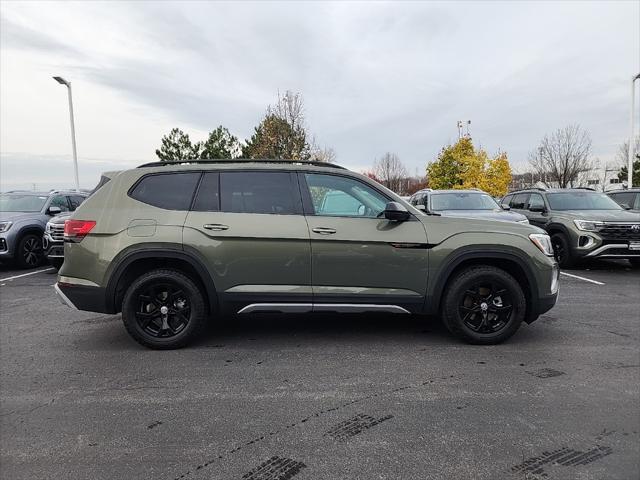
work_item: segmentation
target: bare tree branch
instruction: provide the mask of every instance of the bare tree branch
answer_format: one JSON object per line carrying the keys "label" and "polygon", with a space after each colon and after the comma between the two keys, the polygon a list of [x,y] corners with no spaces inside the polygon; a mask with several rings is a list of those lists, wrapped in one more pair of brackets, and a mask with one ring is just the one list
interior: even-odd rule
{"label": "bare tree branch", "polygon": [[589,134],[578,125],[569,125],[554,132],[550,135],[545,135],[536,151],[530,153],[529,162],[536,173],[541,176],[546,175],[547,179],[556,183],[561,188],[571,187],[579,181],[583,175],[593,169],[590,157],[591,151],[591,140]]}
{"label": "bare tree branch", "polygon": [[380,180],[382,184],[391,190],[397,193],[403,193],[405,180],[408,176],[407,170],[396,154],[388,152],[383,157],[374,163],[373,172],[376,178]]}

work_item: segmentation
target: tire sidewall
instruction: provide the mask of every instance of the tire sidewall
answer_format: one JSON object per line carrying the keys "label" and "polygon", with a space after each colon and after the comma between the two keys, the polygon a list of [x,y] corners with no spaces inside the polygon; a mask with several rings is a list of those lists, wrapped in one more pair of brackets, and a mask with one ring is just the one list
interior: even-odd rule
{"label": "tire sidewall", "polygon": [[[200,332],[205,320],[205,308],[203,296],[196,284],[180,272],[165,270],[156,270],[143,275],[136,279],[127,290],[124,297],[122,307],[122,317],[125,327],[131,336],[139,343],[145,346],[156,349],[172,349],[184,347],[193,340]],[[137,297],[143,289],[147,288],[154,283],[173,283],[180,286],[188,296],[191,310],[189,322],[181,332],[174,336],[167,338],[160,338],[154,337],[145,332],[138,323],[136,316]]]}
{"label": "tire sidewall", "polygon": [[[502,342],[512,336],[519,328],[524,318],[526,311],[526,298],[519,284],[511,275],[504,271],[493,267],[476,267],[463,272],[454,279],[450,286],[445,299],[443,316],[448,329],[457,336],[468,342],[478,344],[493,344]],[[460,298],[466,290],[486,280],[498,281],[507,289],[512,300],[513,312],[506,326],[497,332],[488,334],[482,334],[474,331],[465,325],[459,312],[459,306]]]}
{"label": "tire sidewall", "polygon": [[[556,233],[551,236],[551,241],[554,248],[554,257],[558,263],[560,267],[568,267],[572,265],[573,261],[573,257],[570,246],[569,242],[565,234],[561,233]],[[564,251],[564,257],[561,262],[555,254],[555,243],[561,243],[563,247]]]}

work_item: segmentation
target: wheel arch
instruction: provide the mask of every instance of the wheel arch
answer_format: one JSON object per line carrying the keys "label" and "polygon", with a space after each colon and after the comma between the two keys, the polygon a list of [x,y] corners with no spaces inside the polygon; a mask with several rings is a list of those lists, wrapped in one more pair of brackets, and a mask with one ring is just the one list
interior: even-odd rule
{"label": "wheel arch", "polygon": [[113,267],[108,275],[106,290],[106,306],[108,311],[115,313],[121,311],[122,300],[126,289],[132,280],[150,269],[163,268],[176,269],[181,271],[193,279],[201,290],[205,299],[208,313],[216,312],[218,308],[218,300],[214,283],[203,262],[194,255],[177,248],[142,248],[138,245],[134,251],[122,252],[112,263]]}
{"label": "wheel arch", "polygon": [[520,285],[525,295],[527,303],[527,311],[524,319],[529,323],[537,317],[535,305],[539,297],[536,287],[537,283],[533,272],[525,259],[514,249],[507,247],[499,249],[478,250],[476,246],[473,250],[464,248],[454,252],[450,255],[445,267],[441,269],[432,283],[434,287],[426,306],[427,313],[433,314],[440,311],[446,287],[459,272],[469,267],[479,265],[487,265],[501,268],[513,276]]}

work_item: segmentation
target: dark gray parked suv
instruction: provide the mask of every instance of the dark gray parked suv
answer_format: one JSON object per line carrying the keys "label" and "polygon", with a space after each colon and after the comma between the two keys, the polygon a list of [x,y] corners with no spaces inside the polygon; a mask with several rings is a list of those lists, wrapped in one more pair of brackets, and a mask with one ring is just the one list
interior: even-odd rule
{"label": "dark gray parked suv", "polygon": [[640,266],[640,213],[627,211],[606,195],[589,189],[534,189],[512,192],[503,198],[502,203],[509,206],[513,210],[523,213],[531,224],[543,228],[550,235],[557,261],[563,267],[567,267],[582,259],[605,258],[627,259],[635,266]]}
{"label": "dark gray parked suv", "polygon": [[33,192],[29,191],[13,191],[0,194],[0,261],[14,263],[21,268],[31,268],[39,266],[44,258],[44,253],[42,241],[46,223],[54,216],[63,212],[74,211],[86,196],[86,193],[70,191]]}

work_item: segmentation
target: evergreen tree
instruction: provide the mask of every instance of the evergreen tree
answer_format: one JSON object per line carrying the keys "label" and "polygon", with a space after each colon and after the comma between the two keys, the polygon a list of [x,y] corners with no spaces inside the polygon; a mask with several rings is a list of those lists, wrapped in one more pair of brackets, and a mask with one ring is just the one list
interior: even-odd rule
{"label": "evergreen tree", "polygon": [[205,159],[231,159],[240,156],[241,152],[241,147],[237,138],[230,133],[228,129],[222,126],[218,126],[216,129],[210,132],[207,140],[202,144],[202,148],[200,152],[200,158]]}
{"label": "evergreen tree", "polygon": [[178,128],[174,128],[168,135],[163,136],[161,148],[156,150],[156,154],[160,159],[162,161],[176,161],[200,158],[200,152],[202,148],[202,143],[198,142],[193,145],[188,135]]}

